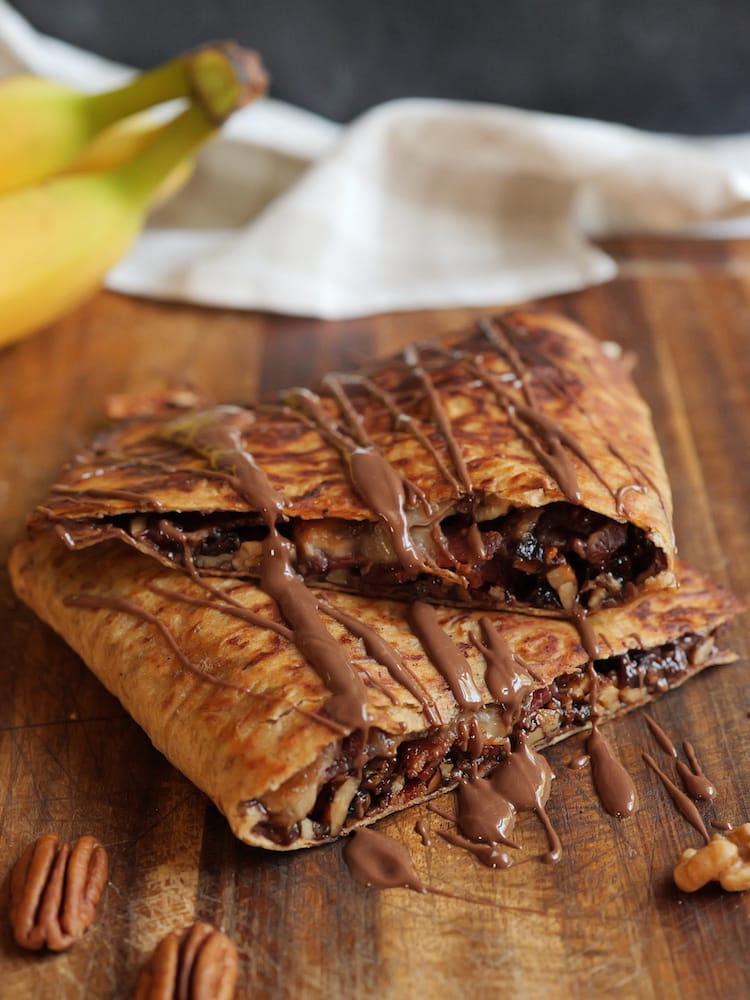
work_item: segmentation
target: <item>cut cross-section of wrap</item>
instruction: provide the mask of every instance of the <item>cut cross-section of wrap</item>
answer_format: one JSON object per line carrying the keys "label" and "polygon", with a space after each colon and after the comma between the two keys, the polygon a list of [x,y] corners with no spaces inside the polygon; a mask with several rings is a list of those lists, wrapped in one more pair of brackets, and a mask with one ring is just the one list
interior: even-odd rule
{"label": "cut cross-section of wrap", "polygon": [[[280,850],[315,845],[455,786],[464,775],[485,773],[507,754],[510,736],[525,731],[531,745],[546,746],[598,720],[618,715],[679,684],[704,667],[735,659],[720,647],[716,630],[741,608],[739,601],[695,571],[679,566],[679,589],[644,592],[628,605],[604,609],[586,618],[589,642],[569,620],[374,599],[316,588],[306,588],[313,620],[282,616],[275,601],[251,582],[193,577],[113,541],[78,552],[67,549],[51,530],[34,530],[17,545],[10,560],[15,591],[79,653],[87,664],[145,730],[156,746],[224,812],[236,836],[249,843]],[[599,648],[591,662],[582,641]]]}
{"label": "cut cross-section of wrap", "polygon": [[218,406],[137,417],[121,423],[73,461],[35,517],[53,523],[68,546],[80,548],[115,537],[169,564],[196,568],[201,574],[252,579],[262,574],[262,548],[272,526],[292,544],[295,568],[310,582],[373,596],[561,613],[579,607],[592,611],[627,601],[636,591],[675,584],[670,491],[648,411],[630,379],[628,362],[567,319],[543,313],[518,312],[480,321],[468,332],[444,342],[413,344],[396,357],[361,372],[326,376],[316,390],[293,389],[258,407]]}

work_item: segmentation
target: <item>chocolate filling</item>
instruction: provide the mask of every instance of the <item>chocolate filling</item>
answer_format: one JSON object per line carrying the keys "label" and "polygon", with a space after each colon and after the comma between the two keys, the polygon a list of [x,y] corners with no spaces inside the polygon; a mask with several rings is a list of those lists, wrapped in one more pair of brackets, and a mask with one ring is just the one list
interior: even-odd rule
{"label": "chocolate filling", "polygon": [[[381,814],[454,785],[463,777],[486,774],[508,753],[510,737],[520,732],[530,733],[530,743],[551,743],[591,722],[590,678],[585,667],[529,694],[516,725],[511,732],[500,721],[500,709],[492,706],[475,714],[467,713],[452,725],[432,727],[417,738],[401,741],[376,731],[364,736],[361,729],[344,739],[338,756],[325,771],[315,803],[305,820],[291,824],[280,823],[271,813],[256,825],[255,832],[283,847],[292,844],[301,836],[322,842],[342,832],[332,826],[332,806],[345,781],[357,778],[343,821],[343,830],[366,817],[370,821]],[[710,664],[720,654],[714,632],[710,635],[690,634],[651,650],[634,650],[594,662],[597,678],[597,711],[600,717],[624,711],[685,680],[689,675]]]}
{"label": "chocolate filling", "polygon": [[[454,579],[408,572],[384,546],[380,522],[327,520],[279,522],[278,531],[294,543],[297,569],[310,583],[330,584],[366,595],[404,599],[406,584],[412,598],[488,606],[506,605],[570,611],[576,605],[592,611],[624,602],[632,593],[632,588],[666,568],[664,556],[641,529],[565,502],[557,502],[538,509],[518,510],[476,525],[468,515],[453,515],[420,535],[435,563]],[[124,515],[111,519],[109,532],[155,550],[170,561],[185,566],[185,546],[189,550],[198,571],[254,577],[260,574],[261,549],[268,527],[235,514],[176,513]],[[72,537],[86,538],[71,525]]]}

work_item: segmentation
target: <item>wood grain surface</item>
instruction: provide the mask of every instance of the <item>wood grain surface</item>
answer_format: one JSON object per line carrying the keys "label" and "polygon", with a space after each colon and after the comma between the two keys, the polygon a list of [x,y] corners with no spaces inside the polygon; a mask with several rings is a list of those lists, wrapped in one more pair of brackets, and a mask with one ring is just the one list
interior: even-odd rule
{"label": "wood grain surface", "polygon": [[[384,821],[379,827],[409,846],[422,879],[459,897],[362,889],[347,873],[340,844],[278,856],[247,848],[233,838],[220,814],[168,763],[66,646],[12,596],[4,568],[0,580],[0,998],[128,998],[141,962],[163,933],[199,918],[223,926],[239,945],[241,998],[457,998],[469,996],[699,998],[750,996],[750,893],[729,895],[714,887],[688,897],[674,889],[670,871],[681,850],[698,841],[640,757],[654,742],[638,712],[609,726],[608,735],[635,779],[641,804],[635,816],[623,822],[604,815],[592,791],[590,772],[564,766],[581,745],[577,738],[548,752],[557,775],[549,809],[566,849],[560,865],[541,864],[544,836],[531,815],[521,818],[522,859],[509,871],[493,872],[438,838],[426,849],[413,829],[419,817],[441,826],[422,806]],[[462,325],[469,311],[391,315],[336,324],[148,303],[104,293],[69,319],[1,353],[0,562],[67,457],[103,425],[107,395],[188,384],[220,400],[242,400],[395,350],[414,337],[436,336]],[[621,277],[608,285],[546,301],[604,338],[616,340],[638,354],[637,382],[650,404],[674,489],[680,554],[746,597],[750,596],[750,243],[630,241],[609,245],[621,261]],[[8,925],[8,872],[27,842],[50,829],[69,839],[93,832],[111,853],[111,872],[97,921],[84,940],[62,956],[24,953],[13,944]],[[746,615],[727,636],[741,658],[737,664],[712,670],[656,703],[650,711],[676,740],[690,738],[719,795],[702,813],[737,823],[750,820],[750,695]]]}

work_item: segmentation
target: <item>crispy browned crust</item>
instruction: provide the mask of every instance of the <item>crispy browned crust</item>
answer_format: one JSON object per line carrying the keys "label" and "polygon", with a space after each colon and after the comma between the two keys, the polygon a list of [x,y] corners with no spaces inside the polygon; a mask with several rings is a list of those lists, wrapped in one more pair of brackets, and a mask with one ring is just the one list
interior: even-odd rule
{"label": "crispy browned crust", "polygon": [[[346,733],[332,728],[321,714],[330,692],[292,643],[272,630],[250,625],[219,610],[194,606],[180,598],[207,596],[191,578],[113,541],[79,552],[70,552],[51,531],[34,531],[16,545],[9,569],[16,592],[77,651],[87,664],[148,734],[156,746],[225,813],[235,834],[244,841],[272,849],[278,846],[254,830],[259,815],[252,803],[274,801],[275,810],[283,810],[284,798],[313,803],[323,769],[334,757]],[[604,655],[666,643],[690,632],[710,632],[741,609],[741,602],[696,571],[683,568],[680,590],[645,593],[630,606],[605,610],[589,619]],[[531,669],[540,687],[582,666],[587,659],[576,629],[566,622],[499,612],[489,614],[496,628]],[[325,599],[371,627],[397,649],[435,703],[445,724],[459,715],[455,700],[406,623],[406,605],[325,591]],[[328,628],[347,651],[356,670],[367,673],[368,711],[372,726],[401,738],[423,733],[428,727],[419,702],[367,655],[361,641],[331,618],[322,615]],[[492,700],[484,682],[485,660],[470,639],[479,635],[479,613],[438,607],[438,620],[469,661],[476,685],[488,705]],[[184,660],[179,658],[161,631],[144,618],[119,610],[70,606],[65,599],[83,594],[128,601],[158,617],[177,643]],[[272,600],[251,583],[223,580],[215,585],[246,607],[278,623],[278,612]],[[310,844],[303,836],[293,847]]]}
{"label": "crispy browned crust", "polygon": [[[584,507],[619,521],[628,520],[643,530],[664,554],[664,570],[649,582],[654,587],[673,585],[674,550],[671,493],[647,407],[634,388],[627,365],[569,319],[541,312],[514,312],[501,319],[523,350],[528,378],[541,412],[584,450],[586,460],[569,450]],[[70,465],[47,502],[37,511],[36,519],[65,518],[72,538],[81,546],[107,537],[106,519],[121,513],[154,510],[154,499],[163,511],[233,512],[250,510],[246,499],[225,479],[209,474],[209,460],[160,436],[173,413],[126,420]],[[436,365],[434,384],[467,469],[476,498],[514,508],[534,508],[565,499],[560,486],[488,385],[478,380],[465,359],[473,358],[521,401],[520,388],[510,378],[512,365],[474,330],[447,342],[463,350],[463,360],[444,361],[429,344],[419,354],[426,367]],[[288,412],[258,409],[243,439],[244,446],[287,502],[286,516],[303,519],[334,518],[377,521],[377,516],[352,489],[340,451],[311,424]],[[466,506],[466,489],[450,483],[433,455],[414,434],[394,426],[381,402],[361,391],[352,396],[370,439],[399,472],[446,512]],[[445,439],[431,418],[426,396],[398,358],[367,371],[380,390],[387,390],[429,440],[446,468],[455,469]],[[341,416],[336,401],[322,388],[323,407],[332,418]]]}

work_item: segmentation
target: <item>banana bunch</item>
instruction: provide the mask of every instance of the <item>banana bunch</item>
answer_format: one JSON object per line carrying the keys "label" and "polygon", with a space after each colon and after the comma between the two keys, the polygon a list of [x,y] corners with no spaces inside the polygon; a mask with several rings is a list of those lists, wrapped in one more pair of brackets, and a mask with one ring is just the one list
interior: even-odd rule
{"label": "banana bunch", "polygon": [[[107,270],[123,256],[141,228],[150,205],[180,186],[189,174],[192,154],[207,141],[234,111],[264,93],[268,81],[258,56],[232,43],[217,43],[191,52],[137,77],[124,87],[103,94],[86,95],[53,82],[31,77],[19,77],[0,82],[0,347],[54,321],[86,299],[98,288]],[[180,97],[188,106],[166,124],[155,126],[140,114],[146,109]]]}

